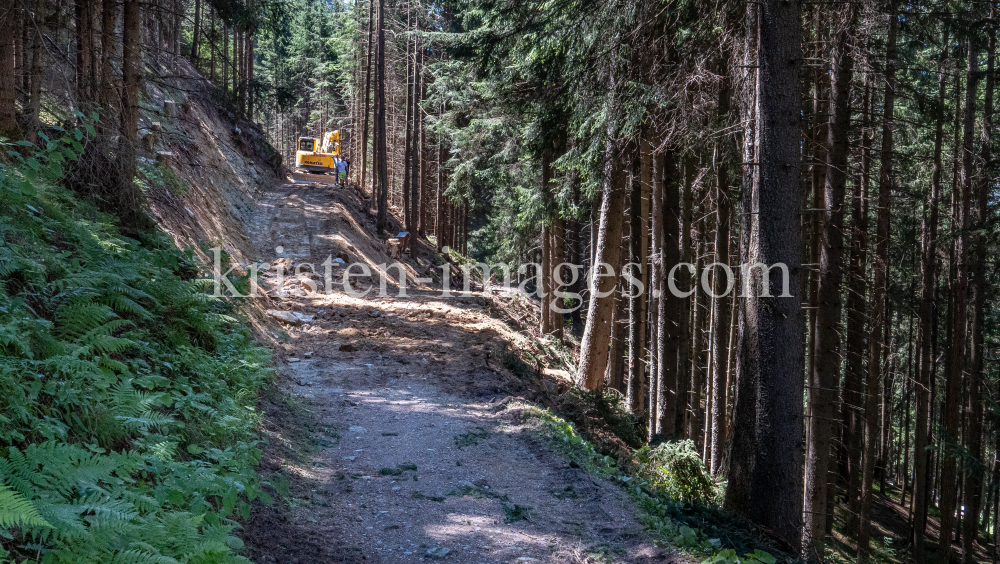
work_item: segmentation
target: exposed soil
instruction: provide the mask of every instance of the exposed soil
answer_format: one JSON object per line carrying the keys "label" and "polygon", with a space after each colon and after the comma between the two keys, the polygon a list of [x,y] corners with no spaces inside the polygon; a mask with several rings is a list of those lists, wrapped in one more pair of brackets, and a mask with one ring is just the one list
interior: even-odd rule
{"label": "exposed soil", "polygon": [[[321,275],[283,279],[284,297],[278,296],[277,278],[269,276],[263,286],[273,298],[269,308],[301,314],[302,325],[273,325],[280,371],[277,391],[263,403],[268,441],[261,470],[280,486],[279,474],[290,479],[290,502],[258,507],[245,529],[249,556],[258,563],[379,562],[413,562],[440,559],[451,562],[687,562],[686,556],[656,547],[637,519],[638,510],[618,486],[590,476],[558,454],[538,428],[540,423],[508,400],[514,395],[530,399],[543,392],[507,372],[493,356],[499,342],[526,345],[487,298],[476,296],[442,297],[439,289],[410,284],[407,297],[349,297],[341,284],[343,267],[333,267],[333,292],[325,294],[321,263],[329,256],[374,265],[392,261],[373,234],[373,222],[366,205],[353,191],[322,185],[284,184],[271,190],[258,206],[251,234],[263,263],[314,263]],[[424,241],[420,261],[407,261],[410,277],[427,276],[434,254]],[[363,277],[356,287],[368,286]]]}

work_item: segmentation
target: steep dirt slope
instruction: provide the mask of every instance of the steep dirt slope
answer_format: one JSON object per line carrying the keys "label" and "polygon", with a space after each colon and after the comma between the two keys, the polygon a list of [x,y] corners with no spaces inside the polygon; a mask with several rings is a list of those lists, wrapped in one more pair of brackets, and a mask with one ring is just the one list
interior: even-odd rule
{"label": "steep dirt slope", "polygon": [[217,91],[194,70],[186,59],[178,59],[176,69],[159,68],[160,78],[148,82],[140,104],[139,136],[140,146],[138,169],[147,186],[147,193],[154,216],[164,229],[173,235],[179,247],[194,248],[203,260],[208,260],[207,250],[218,245],[227,250],[235,261],[245,263],[252,259],[252,245],[247,233],[258,200],[282,175],[279,156],[267,143],[258,125],[238,118],[229,110]]}
{"label": "steep dirt slope", "polygon": [[[653,546],[636,519],[637,511],[619,487],[593,478],[558,455],[536,429],[540,423],[510,401],[512,395],[530,397],[537,392],[490,361],[498,345],[518,338],[482,296],[443,298],[433,289],[410,287],[407,297],[351,297],[344,293],[339,270],[335,270],[333,292],[326,295],[323,281],[310,276],[283,280],[284,298],[273,275],[264,284],[279,310],[301,314],[302,324],[274,327],[282,369],[278,393],[266,408],[268,440],[263,470],[277,485],[290,478],[291,503],[259,508],[245,529],[251,557],[258,562],[412,562],[442,558],[452,562],[664,562],[680,558]],[[259,205],[252,234],[261,258],[269,264],[321,263],[327,256],[345,253],[350,260],[374,265],[390,260],[371,233],[372,221],[365,204],[351,191],[327,186],[285,184],[274,187]],[[432,255],[425,245],[423,259],[407,267],[415,273],[427,272]],[[309,292],[312,282],[321,292]]]}

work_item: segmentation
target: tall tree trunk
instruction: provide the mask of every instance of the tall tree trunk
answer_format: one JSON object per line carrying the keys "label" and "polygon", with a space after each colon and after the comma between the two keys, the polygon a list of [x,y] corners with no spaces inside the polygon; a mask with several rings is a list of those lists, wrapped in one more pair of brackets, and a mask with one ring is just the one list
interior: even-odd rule
{"label": "tall tree trunk", "polygon": [[92,63],[91,58],[93,54],[92,49],[90,6],[91,0],[75,0],[76,55],[76,88],[77,99],[80,104],[84,104],[93,100],[93,94],[90,71]]}
{"label": "tall tree trunk", "polygon": [[598,389],[602,387],[609,353],[607,344],[611,334],[611,325],[614,321],[613,313],[617,278],[612,276],[596,276],[602,265],[619,265],[623,223],[620,219],[624,211],[624,201],[626,190],[626,176],[623,170],[622,162],[630,152],[629,147],[635,143],[623,143],[609,138],[606,148],[604,170],[603,202],[600,211],[600,221],[595,261],[590,283],[590,300],[586,324],[580,348],[581,353],[577,378],[578,384],[588,389]]}
{"label": "tall tree trunk", "polygon": [[199,69],[199,53],[201,38],[201,0],[195,0],[194,6],[193,17],[194,22],[193,25],[192,37],[191,58],[194,68]]}
{"label": "tall tree trunk", "polygon": [[[642,281],[646,257],[642,254],[644,237],[643,194],[644,186],[649,180],[649,145],[645,138],[640,138],[638,154],[634,157],[629,208],[629,259],[632,276]],[[643,304],[646,293],[645,287],[641,292],[630,287],[628,301],[629,320],[628,325],[628,359],[625,395],[628,408],[634,413],[639,413],[637,402],[642,396],[644,369],[644,329],[642,321],[644,317]]]}
{"label": "tall tree trunk", "polygon": [[813,367],[812,388],[809,393],[810,412],[805,471],[806,488],[804,509],[805,519],[803,550],[805,557],[821,557],[821,544],[826,532],[828,519],[832,518],[833,507],[828,507],[828,489],[831,485],[831,449],[834,434],[833,421],[835,415],[841,362],[841,317],[842,305],[844,200],[846,191],[850,125],[851,83],[853,79],[854,54],[851,42],[854,32],[857,4],[850,0],[842,9],[836,37],[829,124],[827,128],[825,180],[819,239],[820,265],[815,303],[817,308],[812,346]]}
{"label": "tall tree trunk", "polygon": [[[677,317],[679,328],[679,342],[676,385],[675,390],[677,406],[675,417],[674,434],[679,438],[687,438],[688,411],[691,406],[691,382],[694,366],[692,350],[692,343],[694,332],[693,316],[696,312],[692,305],[691,288],[694,272],[685,267],[677,268],[674,280],[679,293],[685,297],[679,299]],[[683,190],[681,216],[681,224],[679,242],[681,255],[680,262],[690,264],[694,262],[694,246],[692,242],[694,161],[693,156],[687,156],[683,162]],[[668,268],[672,268],[677,262],[668,263]]]}
{"label": "tall tree trunk", "polygon": [[27,74],[24,55],[26,42],[24,33],[27,28],[26,23],[27,19],[27,15],[23,7],[17,3],[11,3],[9,7],[2,8],[2,9],[13,12],[6,17],[12,17],[14,34],[12,38],[14,42],[13,49],[14,65],[15,89],[19,91],[17,97],[18,101],[23,101],[24,83]]}
{"label": "tall tree trunk", "polygon": [[[749,264],[760,263],[770,266],[782,263],[788,268],[788,285],[785,289],[772,275],[766,284],[758,267],[747,280],[741,315],[742,347],[737,377],[738,383],[725,503],[726,508],[766,528],[790,550],[800,547],[802,529],[803,399],[803,365],[800,269],[802,236],[799,217],[800,155],[801,128],[799,66],[801,59],[800,33],[801,22],[799,1],[791,0],[763,0],[757,7],[755,46],[757,63],[755,136],[758,140],[752,181],[744,184],[749,228],[744,254]],[[771,297],[761,296],[769,288]]]}
{"label": "tall tree trunk", "polygon": [[435,224],[434,230],[436,238],[436,251],[441,252],[444,242],[444,220],[443,216],[444,210],[444,174],[445,150],[443,142],[440,138],[438,144],[437,188],[436,199]]}
{"label": "tall tree trunk", "polygon": [[663,158],[662,185],[663,196],[661,210],[662,237],[659,293],[657,351],[657,418],[655,434],[665,437],[673,437],[683,430],[677,428],[677,412],[683,410],[682,398],[677,395],[678,383],[682,373],[679,361],[682,335],[680,324],[682,313],[682,302],[687,299],[676,295],[669,289],[669,276],[672,270],[681,260],[680,241],[681,212],[680,193],[680,182],[676,153],[671,150]]}
{"label": "tall tree trunk", "polygon": [[139,2],[124,2],[122,43],[123,57],[122,63],[123,85],[122,89],[120,131],[122,136],[120,160],[121,180],[123,221],[127,224],[138,224],[141,212],[141,193],[134,189],[134,180],[136,163],[136,143],[138,116],[138,94],[142,78],[141,12]]}
{"label": "tall tree trunk", "polygon": [[551,286],[553,294],[550,299],[550,324],[551,332],[559,342],[563,342],[563,314],[558,311],[556,307],[551,307],[553,303],[560,309],[566,307],[560,294],[565,290],[559,286],[559,265],[565,261],[564,250],[565,230],[563,218],[557,218],[552,221],[550,259],[552,278]]}
{"label": "tall tree trunk", "polygon": [[246,113],[247,117],[250,121],[254,121],[254,90],[253,86],[254,76],[254,54],[255,50],[254,39],[254,32],[252,29],[247,32],[246,39],[247,78],[246,79]]}
{"label": "tall tree trunk", "polygon": [[[957,215],[954,222],[955,237],[954,244],[954,264],[955,276],[951,284],[952,303],[951,332],[946,372],[945,400],[943,417],[944,429],[943,446],[947,455],[943,458],[941,475],[942,485],[940,506],[941,512],[938,554],[940,561],[948,562],[951,552],[954,516],[958,499],[956,488],[949,486],[958,482],[957,467],[953,452],[959,443],[960,407],[962,400],[962,378],[965,365],[967,326],[967,295],[969,268],[967,231],[970,225],[970,206],[972,197],[974,166],[973,147],[978,78],[978,49],[975,32],[969,32],[967,39],[967,76],[962,153],[962,167],[961,180],[956,198]],[[979,390],[967,390],[974,394]]]}
{"label": "tall tree trunk", "polygon": [[[712,401],[711,424],[710,472],[715,475],[720,465],[720,459],[728,434],[726,407],[728,400],[728,352],[729,346],[727,325],[730,321],[729,296],[722,294],[727,293],[729,280],[717,265],[713,273],[714,313],[712,334],[711,390]],[[729,266],[730,242],[730,224],[731,204],[729,192],[728,163],[724,161],[718,164],[715,254],[715,261]]]}
{"label": "tall tree trunk", "polygon": [[[15,103],[17,98],[17,76],[15,72],[15,58],[14,39],[17,32],[17,18],[20,10],[10,6],[0,11],[0,136],[14,141],[22,139],[21,129],[16,119]],[[5,153],[0,158],[5,160],[8,158]]]}
{"label": "tall tree trunk", "polygon": [[[420,217],[423,207],[421,199],[422,189],[420,185],[420,167],[422,140],[422,134],[420,102],[421,98],[423,78],[422,59],[422,50],[419,44],[419,39],[414,39],[414,83],[412,117],[412,132],[410,164],[411,168],[410,196],[411,208],[410,212],[411,220],[408,225],[408,229],[412,234],[409,240],[411,257],[416,257],[417,241],[417,232],[421,226]],[[415,20],[415,29],[419,28],[419,20]]]}
{"label": "tall tree trunk", "polygon": [[369,0],[368,29],[367,51],[366,56],[367,61],[365,73],[364,94],[364,116],[362,125],[361,140],[361,186],[363,190],[367,187],[368,151],[369,122],[371,93],[372,60],[374,47],[373,40],[374,18],[374,12],[375,0]]}
{"label": "tall tree trunk", "polygon": [[874,129],[870,121],[873,114],[871,89],[866,84],[863,97],[864,121],[861,138],[861,164],[852,201],[850,274],[848,279],[845,375],[842,390],[842,422],[846,456],[844,472],[846,496],[848,508],[847,532],[856,538],[860,515],[861,497],[861,456],[863,449],[863,379],[865,375],[867,299],[868,219],[871,165],[871,147]]}
{"label": "tall tree trunk", "polygon": [[[983,405],[982,390],[984,343],[988,283],[986,279],[985,258],[987,252],[985,236],[981,232],[976,234],[973,240],[971,290],[974,300],[972,327],[973,332],[967,403],[969,418],[967,433],[967,448],[971,456],[977,461],[972,471],[966,474],[966,489],[962,560],[963,564],[972,564],[976,561],[974,553],[982,504],[981,486],[985,479],[985,464],[983,448]],[[990,22],[987,26],[987,65],[984,96],[983,135],[980,162],[992,163],[993,94],[996,41],[996,31],[993,21],[997,7],[995,3],[990,6]],[[984,227],[989,215],[989,175],[982,173],[975,183],[977,208],[976,223]]]}
{"label": "tall tree trunk", "polygon": [[[402,181],[403,218],[406,232],[411,233],[410,239],[415,240],[413,220],[413,214],[410,190],[411,184],[412,170],[410,161],[412,157],[411,144],[413,137],[411,127],[416,90],[415,71],[415,43],[413,47],[413,52],[411,57],[411,42],[407,40],[405,61],[406,67],[405,84],[406,92],[406,102],[403,125],[404,133],[404,139],[402,165],[403,183]],[[408,10],[406,29],[408,33],[411,27],[412,12]],[[400,254],[406,251],[406,249],[401,249]]]}
{"label": "tall tree trunk", "polygon": [[209,51],[210,63],[210,81],[214,83],[217,77],[216,72],[216,54],[217,48],[216,43],[218,35],[217,30],[217,20],[215,11],[211,4],[209,4],[209,20],[211,27],[211,42]]}
{"label": "tall tree trunk", "polygon": [[648,438],[651,439],[658,431],[663,407],[659,400],[660,358],[664,336],[660,322],[661,302],[664,295],[662,291],[663,271],[663,228],[665,216],[663,212],[666,157],[664,153],[653,153],[651,157],[650,248],[650,297],[648,311],[650,352],[648,394]]}
{"label": "tall tree trunk", "polygon": [[935,287],[937,254],[938,204],[943,169],[942,156],[945,112],[945,100],[947,76],[945,71],[948,46],[947,26],[943,32],[942,49],[938,59],[938,78],[937,113],[935,129],[932,180],[925,203],[922,231],[921,266],[921,286],[918,333],[918,366],[915,387],[913,490],[912,501],[913,505],[912,530],[913,557],[916,564],[924,564],[924,534],[926,529],[927,509],[929,503],[927,482],[928,464],[928,428],[930,421],[930,390],[933,378],[932,355],[932,328],[935,305]]}
{"label": "tall tree trunk", "polygon": [[948,35],[946,26],[942,40],[942,49],[938,59],[938,102],[934,141],[933,168],[931,185],[926,199],[922,229],[920,317],[917,331],[918,353],[918,365],[915,389],[914,464],[912,535],[913,553],[915,564],[924,564],[924,549],[923,542],[929,501],[927,488],[928,434],[931,381],[933,377],[931,362],[932,347],[932,318],[934,314],[936,267],[936,245],[938,222],[938,205],[943,167],[942,157],[945,111],[946,77],[945,68],[948,49]]}
{"label": "tall tree trunk", "polygon": [[864,560],[868,557],[870,534],[869,525],[872,500],[876,450],[878,435],[878,419],[876,415],[878,407],[878,388],[882,375],[883,334],[887,323],[886,298],[888,290],[888,271],[891,206],[892,160],[895,90],[896,86],[896,42],[898,30],[898,16],[891,12],[887,42],[886,58],[887,62],[884,73],[885,91],[882,116],[883,120],[876,233],[875,272],[871,306],[872,316],[865,401],[865,433],[860,515],[858,537],[858,560]]}
{"label": "tall tree trunk", "polygon": [[[101,118],[106,127],[110,128],[115,122],[116,117],[113,110],[115,99],[115,72],[113,58],[115,51],[116,36],[115,27],[117,19],[118,2],[114,0],[102,0],[102,16],[101,83],[99,97],[99,103],[101,107]],[[40,0],[38,4],[43,4],[44,0]]]}
{"label": "tall tree trunk", "polygon": [[386,130],[386,102],[385,65],[385,32],[384,28],[385,14],[385,0],[379,0],[378,19],[378,56],[376,64],[378,106],[377,115],[377,123],[376,162],[378,179],[377,210],[376,228],[380,235],[385,232],[387,226],[388,186],[388,172]]}
{"label": "tall tree trunk", "polygon": [[[48,0],[36,0],[34,12],[32,35],[32,55],[29,85],[28,119],[29,129],[26,136],[27,140],[33,143],[37,141],[38,130],[40,125],[39,121],[41,98],[42,66],[44,54],[43,41]],[[111,53],[105,48],[105,57],[110,57]],[[0,130],[0,135],[7,136],[4,132]],[[4,111],[0,109],[0,115]],[[0,122],[4,121],[0,117]]]}
{"label": "tall tree trunk", "polygon": [[222,58],[222,69],[223,73],[222,80],[222,90],[226,99],[228,99],[229,89],[229,35],[224,19],[223,22],[222,30],[223,42],[223,48],[221,52]]}

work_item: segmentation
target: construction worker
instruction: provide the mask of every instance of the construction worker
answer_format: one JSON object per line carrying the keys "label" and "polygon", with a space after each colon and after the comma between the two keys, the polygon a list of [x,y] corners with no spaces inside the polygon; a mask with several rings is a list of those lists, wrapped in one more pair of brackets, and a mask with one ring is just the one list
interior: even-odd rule
{"label": "construction worker", "polygon": [[347,160],[343,159],[338,156],[335,162],[335,168],[337,175],[337,186],[346,186],[347,173],[349,164]]}

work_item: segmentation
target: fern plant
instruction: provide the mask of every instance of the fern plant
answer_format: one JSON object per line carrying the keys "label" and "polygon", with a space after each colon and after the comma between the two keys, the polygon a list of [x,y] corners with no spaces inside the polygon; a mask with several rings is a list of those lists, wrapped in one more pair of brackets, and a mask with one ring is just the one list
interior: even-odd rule
{"label": "fern plant", "polygon": [[229,315],[231,305],[205,294],[191,278],[191,256],[176,249],[164,233],[147,233],[141,242],[121,236],[110,217],[101,215],[59,186],[62,164],[79,154],[89,125],[56,139],[44,138],[42,148],[12,165],[0,165],[0,312],[0,536],[4,537],[0,561],[151,563],[220,563],[247,562],[237,555],[242,543],[234,534],[236,518],[249,516],[250,503],[259,497],[266,499],[255,468],[261,455],[255,431],[258,420],[252,408],[271,371],[270,358]]}

